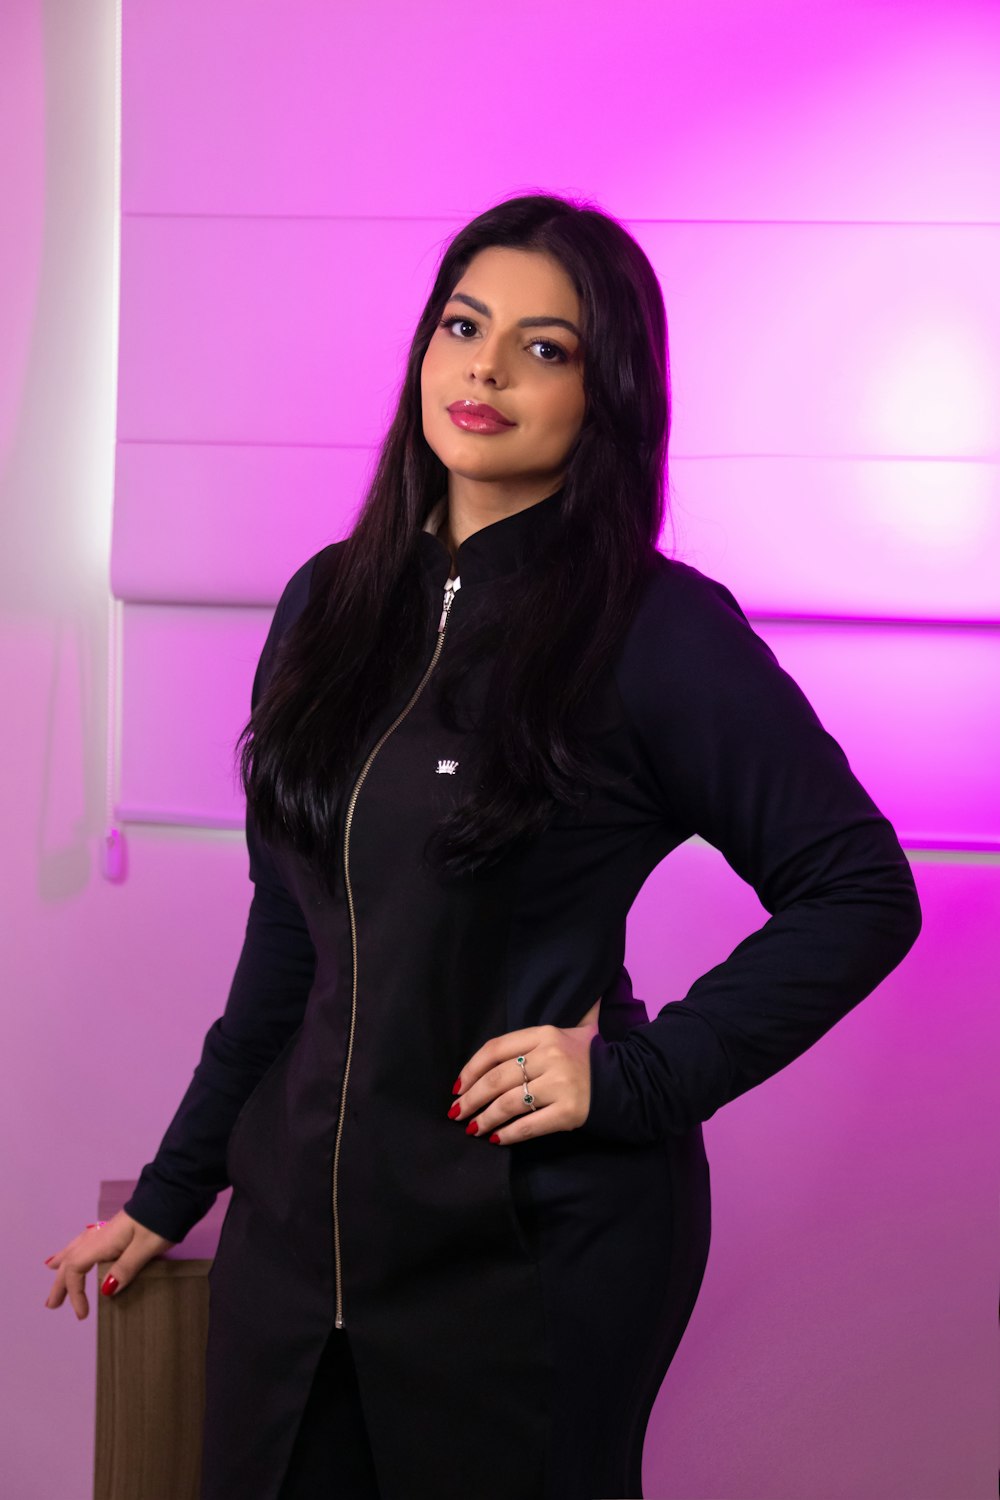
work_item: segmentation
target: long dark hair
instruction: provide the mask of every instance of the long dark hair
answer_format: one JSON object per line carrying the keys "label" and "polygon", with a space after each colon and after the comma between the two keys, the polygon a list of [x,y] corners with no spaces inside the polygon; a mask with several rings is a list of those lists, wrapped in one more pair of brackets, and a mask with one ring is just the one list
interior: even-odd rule
{"label": "long dark hair", "polygon": [[[641,583],[652,564],[666,511],[670,392],[666,314],[659,282],[643,250],[619,222],[590,203],[541,194],[508,198],[479,215],[448,242],[411,343],[397,408],[351,534],[318,554],[309,604],[282,638],[268,683],[235,745],[249,812],[264,840],[289,843],[314,864],[329,889],[337,884],[337,803],[374,718],[415,667],[431,606],[419,567],[417,539],[435,500],[447,492],[448,471],[423,436],[420,375],[424,354],[454,288],[477,253],[495,245],[545,253],[563,265],[581,301],[585,409],[583,423],[565,468],[557,527],[548,528],[549,541],[515,574],[517,631],[487,619],[456,653],[437,690],[453,723],[455,689],[475,653],[498,646],[479,731],[477,772],[471,794],[436,828],[426,851],[442,876],[458,876],[489,867],[546,827],[558,803],[577,806],[588,796],[596,774],[576,722],[577,711],[629,625]],[[502,593],[507,621],[514,604],[506,580]]]}

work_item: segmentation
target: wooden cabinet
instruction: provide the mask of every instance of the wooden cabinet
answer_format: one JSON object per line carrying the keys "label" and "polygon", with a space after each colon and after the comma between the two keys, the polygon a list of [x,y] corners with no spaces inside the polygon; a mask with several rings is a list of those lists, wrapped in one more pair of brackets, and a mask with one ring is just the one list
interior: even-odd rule
{"label": "wooden cabinet", "polygon": [[[116,1298],[101,1297],[98,1290],[111,1263],[98,1264],[95,1292],[98,1322],[94,1500],[198,1500],[204,1395],[204,1358],[207,1334],[209,1293],[207,1278],[232,1190],[225,1191],[205,1218],[177,1245],[148,1264],[134,1283]],[[134,1189],[134,1180],[102,1181],[97,1218],[108,1219],[122,1207]]]}

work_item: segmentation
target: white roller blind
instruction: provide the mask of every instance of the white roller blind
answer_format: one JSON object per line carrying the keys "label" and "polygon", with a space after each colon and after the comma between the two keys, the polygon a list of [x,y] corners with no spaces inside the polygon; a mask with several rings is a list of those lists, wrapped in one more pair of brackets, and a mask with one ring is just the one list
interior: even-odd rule
{"label": "white roller blind", "polygon": [[[952,175],[928,178],[922,84],[883,68],[871,100],[859,94],[848,141],[799,121],[810,171],[797,171],[773,118],[748,114],[743,145],[759,164],[748,203],[746,175],[712,141],[712,89],[664,95],[658,123],[643,135],[655,172],[608,145],[605,119],[629,119],[636,85],[632,70],[608,76],[601,122],[578,111],[574,76],[590,67],[587,38],[560,4],[535,19],[558,35],[561,69],[547,79],[539,107],[574,119],[569,133],[510,122],[516,172],[487,153],[465,161],[459,200],[443,121],[429,111],[425,63],[440,66],[437,35],[420,24],[401,55],[384,54],[393,108],[372,108],[369,51],[382,0],[347,35],[337,8],[246,7],[230,0],[149,8],[125,1],[123,43],[121,303],[117,469],[111,581],[123,608],[119,812],[125,817],[231,826],[243,813],[228,779],[228,751],[248,711],[252,670],[270,611],[286,579],[312,552],[349,531],[396,397],[409,341],[444,239],[482,207],[513,190],[526,163],[535,182],[577,181],[629,224],[659,272],[668,311],[674,399],[671,464],[673,527],[662,544],[730,587],[816,703],[906,841],[1000,842],[992,753],[1000,727],[998,633],[1000,614],[1000,226],[985,210],[987,177],[972,196],[983,222],[920,222],[957,210],[961,187]],[[899,120],[912,119],[912,172],[893,175],[892,196],[866,201],[865,174],[842,169],[893,82]],[[404,119],[421,151],[397,149]],[[394,47],[409,22],[392,9]],[[690,54],[694,80],[709,54]]]}

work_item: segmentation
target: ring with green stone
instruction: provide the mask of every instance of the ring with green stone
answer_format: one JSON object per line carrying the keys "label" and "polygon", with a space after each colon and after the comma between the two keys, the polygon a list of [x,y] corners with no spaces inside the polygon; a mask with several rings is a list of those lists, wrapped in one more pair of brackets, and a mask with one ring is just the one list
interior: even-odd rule
{"label": "ring with green stone", "polygon": [[521,1068],[524,1085],[523,1102],[533,1110],[537,1109],[533,1094],[529,1091],[528,1086],[529,1081],[527,1075],[525,1065],[526,1060],[524,1055],[519,1055],[515,1060]]}

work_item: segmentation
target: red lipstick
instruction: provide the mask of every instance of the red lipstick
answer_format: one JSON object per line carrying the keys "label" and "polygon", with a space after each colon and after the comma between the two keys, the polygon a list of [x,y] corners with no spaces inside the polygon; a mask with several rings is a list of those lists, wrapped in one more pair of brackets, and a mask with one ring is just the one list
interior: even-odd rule
{"label": "red lipstick", "polygon": [[497,433],[507,430],[515,424],[489,405],[463,400],[453,402],[447,409],[454,423],[467,431],[482,433]]}

